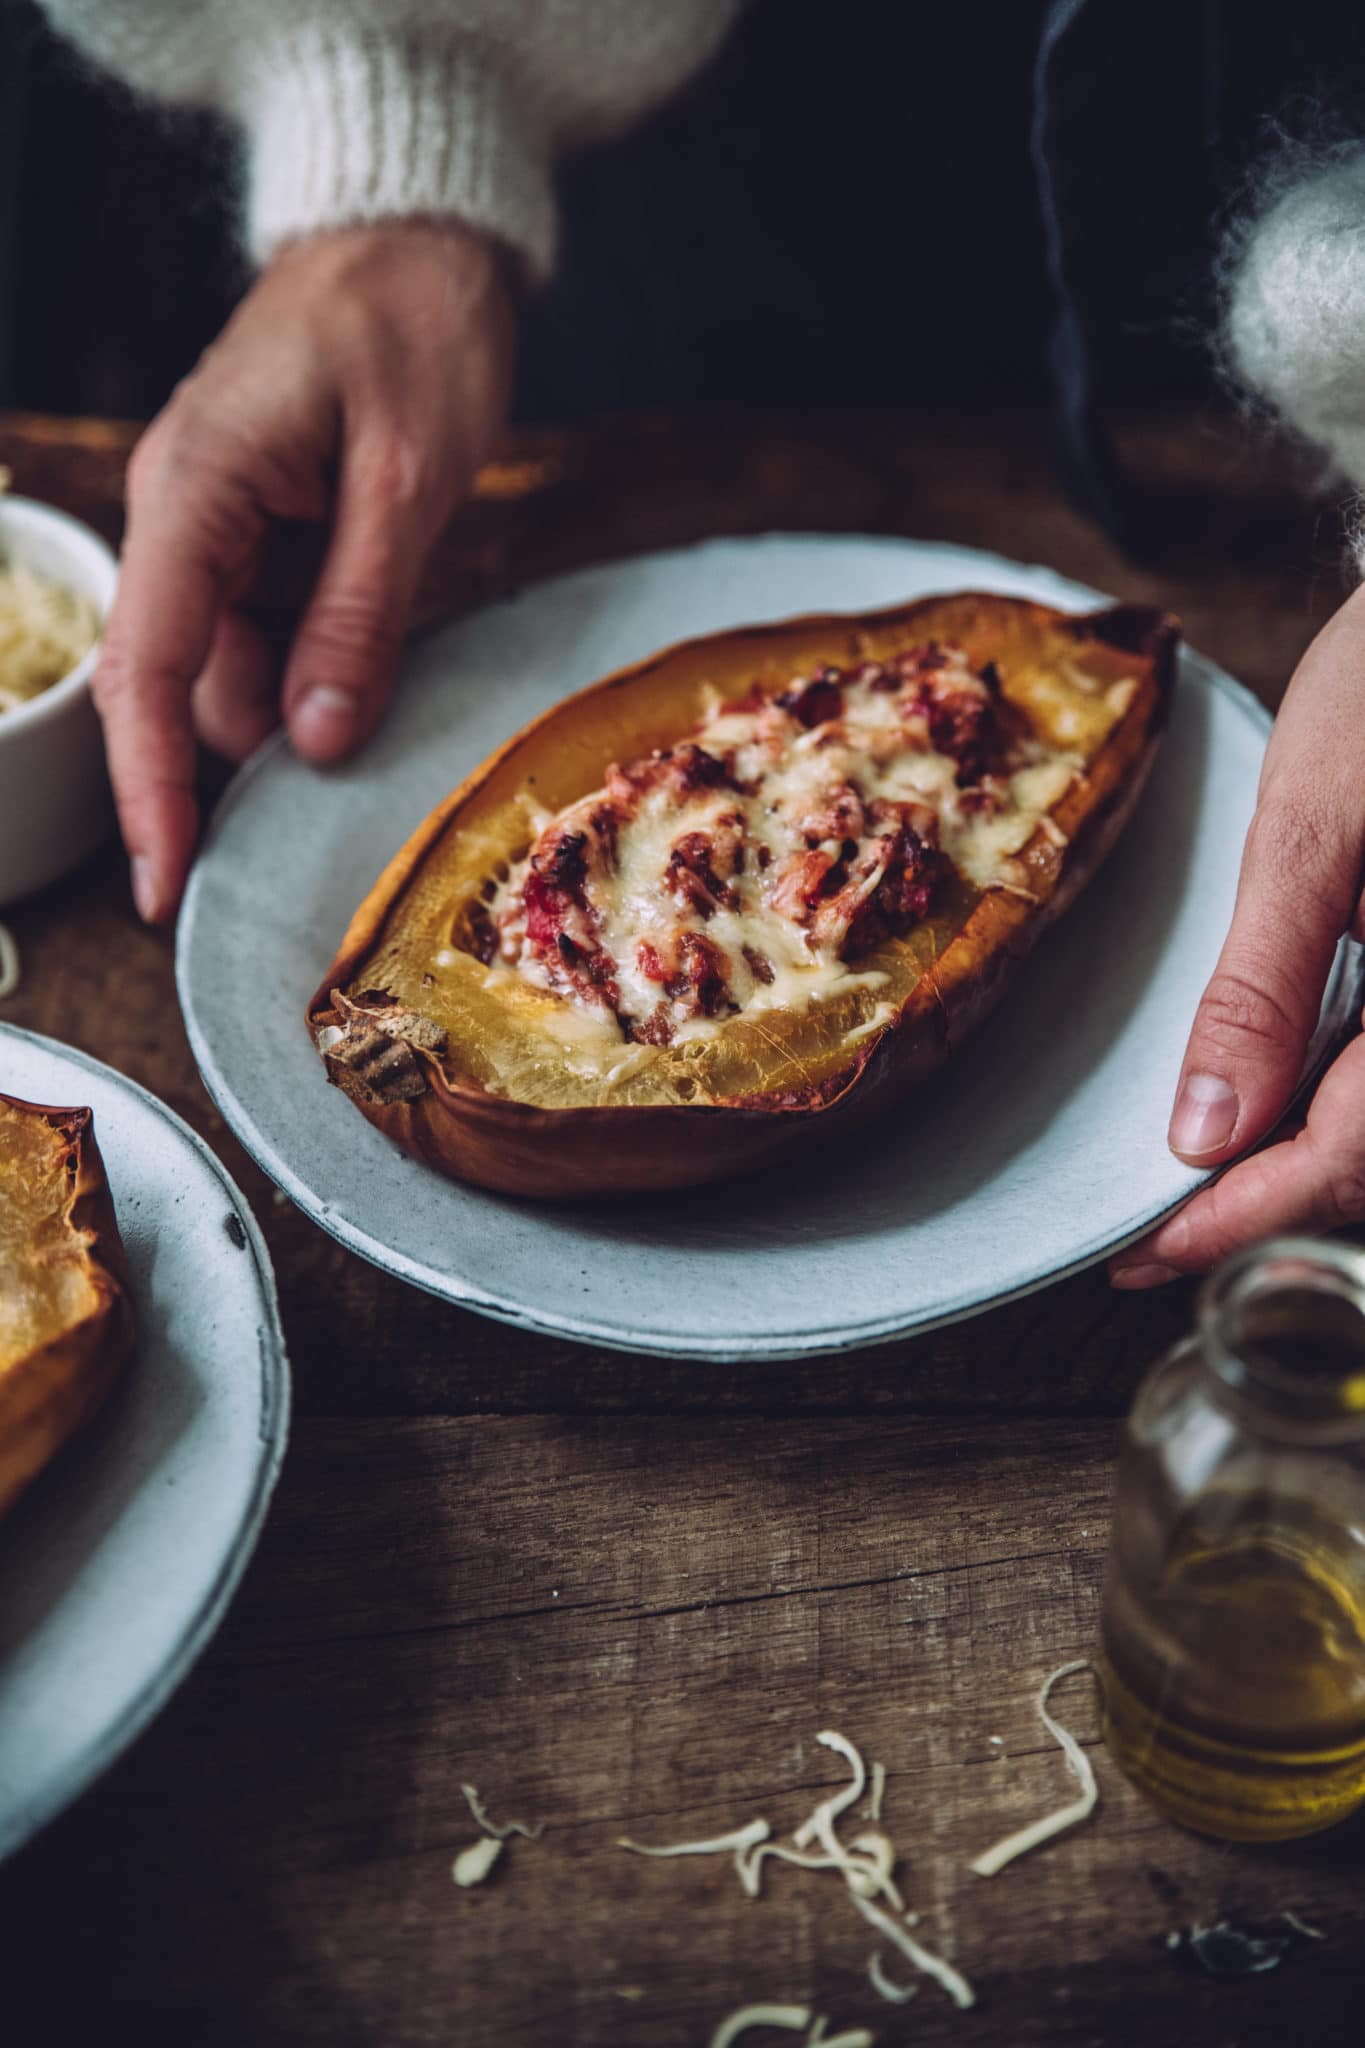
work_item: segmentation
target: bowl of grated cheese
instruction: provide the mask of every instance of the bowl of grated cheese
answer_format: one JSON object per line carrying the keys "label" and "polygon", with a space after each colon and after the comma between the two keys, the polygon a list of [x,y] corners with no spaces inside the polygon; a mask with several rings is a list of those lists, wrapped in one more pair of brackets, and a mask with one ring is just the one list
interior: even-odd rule
{"label": "bowl of grated cheese", "polygon": [[117,572],[114,554],[95,532],[56,508],[7,493],[7,475],[0,469],[0,905],[45,886],[83,861],[107,837],[113,818],[101,733],[90,690],[101,626],[112,599]]}

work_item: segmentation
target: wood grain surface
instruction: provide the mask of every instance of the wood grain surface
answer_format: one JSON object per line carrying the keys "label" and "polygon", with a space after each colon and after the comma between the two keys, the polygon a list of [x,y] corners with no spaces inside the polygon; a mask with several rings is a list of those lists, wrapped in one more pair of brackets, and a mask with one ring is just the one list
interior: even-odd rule
{"label": "wood grain surface", "polygon": [[[1120,1297],[1093,1271],[955,1328],[850,1356],[752,1367],[636,1358],[533,1337],[430,1300],[359,1263],[278,1200],[211,1108],[196,1075],[175,1002],[169,937],[139,928],[114,851],[7,916],[24,953],[24,984],[0,1015],[93,1052],[157,1092],[212,1142],[255,1206],[275,1259],[297,1390],[294,1439],[266,1535],[225,1628],[175,1702],[105,1780],[0,1873],[1,2041],[261,2048],[705,2047],[722,2016],[753,1999],[803,2004],[879,2041],[1215,2048],[1359,2042],[1365,1973],[1365,1826],[1277,1850],[1220,1847],[1164,1823],[1108,1765],[1086,1679],[1067,1680],[1055,1703],[1095,1758],[1103,1802],[1090,1823],[987,1882],[967,1869],[973,1854],[1073,1790],[1030,1700],[1048,1670],[1092,1647],[1117,1426],[1141,1371],[1189,1321],[1190,1288]],[[1227,420],[1143,418],[1123,424],[1122,452],[1158,511],[1159,559],[1129,563],[1065,504],[1036,421],[942,418],[614,423],[581,435],[515,435],[441,548],[422,590],[427,621],[559,568],[719,533],[785,528],[898,532],[992,547],[1182,613],[1190,638],[1274,703],[1308,637],[1342,595],[1340,527],[1310,503],[1291,467]],[[970,1976],[979,2002],[963,2014],[930,1982],[904,2010],[880,2002],[864,1975],[875,1940],[831,1875],[768,1866],[763,1899],[744,1900],[726,1858],[642,1862],[615,1842],[704,1836],[761,1815],[789,1829],[843,1776],[816,1733],[839,1729],[888,1769],[885,1817],[925,1939]],[[0,454],[21,489],[67,507],[117,537],[128,427],[0,417]],[[1277,1969],[1245,1980],[1210,1976],[1171,1934],[1223,1919],[1291,1936]],[[547,1822],[539,1841],[512,1840],[486,1886],[458,1892],[449,1862],[475,1835],[459,1786],[468,1779],[499,1815]],[[262,611],[283,623],[316,562],[318,536],[300,535],[271,564]],[[1286,1909],[1324,1930],[1319,1942],[1274,1921]]]}

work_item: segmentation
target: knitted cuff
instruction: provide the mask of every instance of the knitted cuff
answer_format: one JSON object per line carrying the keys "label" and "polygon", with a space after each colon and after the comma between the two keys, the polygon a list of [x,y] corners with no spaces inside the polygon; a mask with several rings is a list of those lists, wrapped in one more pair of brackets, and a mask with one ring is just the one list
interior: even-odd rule
{"label": "knitted cuff", "polygon": [[277,32],[262,50],[239,109],[249,140],[247,239],[252,256],[263,262],[282,241],[320,228],[413,215],[452,215],[506,243],[520,256],[530,283],[543,282],[554,264],[555,213],[547,147],[483,50],[436,36],[348,30],[314,23]]}

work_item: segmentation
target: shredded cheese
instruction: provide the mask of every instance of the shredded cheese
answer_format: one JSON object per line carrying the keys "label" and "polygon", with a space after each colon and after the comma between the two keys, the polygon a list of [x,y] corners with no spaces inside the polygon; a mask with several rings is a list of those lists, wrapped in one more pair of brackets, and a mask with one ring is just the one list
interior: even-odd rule
{"label": "shredded cheese", "polygon": [[833,1836],[833,1822],[862,1795],[866,1785],[866,1771],[861,1755],[846,1738],[834,1731],[821,1731],[816,1736],[816,1742],[843,1756],[853,1770],[853,1780],[842,1791],[819,1805],[808,1819],[792,1836],[796,1846],[800,1850],[817,1838],[831,1855],[838,1855],[838,1845],[830,1846]]}
{"label": "shredded cheese", "polygon": [[766,1820],[758,1819],[741,1828],[713,1838],[665,1845],[642,1845],[629,1838],[618,1838],[618,1846],[638,1855],[659,1858],[667,1858],[690,1855],[708,1855],[733,1850],[740,1856],[753,1844],[766,1840],[771,1831]]}
{"label": "shredded cheese", "polygon": [[1294,1912],[1289,1910],[1284,1910],[1279,1915],[1291,1928],[1310,1939],[1322,1942],[1328,1938],[1323,1930],[1307,1922]]}
{"label": "shredded cheese", "polygon": [[[98,634],[98,617],[93,605],[83,596],[30,570],[24,563],[0,557],[0,715],[30,701],[71,672],[85,656]],[[9,486],[9,472],[0,467],[0,497]]]}
{"label": "shredded cheese", "polygon": [[899,1986],[887,1977],[883,1969],[879,1951],[873,1951],[867,1966],[867,1972],[872,1988],[887,2002],[898,2004],[907,2003],[918,1994],[917,1985]]}
{"label": "shredded cheese", "polygon": [[468,1888],[485,1881],[502,1852],[503,1842],[499,1837],[486,1835],[459,1853],[453,1861],[451,1874],[455,1884],[462,1888]]}
{"label": "shredded cheese", "polygon": [[855,1838],[850,1846],[851,1852],[868,1856],[871,1869],[850,1874],[849,1881],[853,1889],[865,1896],[874,1896],[879,1891],[887,1894],[898,1911],[904,1912],[904,1904],[894,1884],[893,1875],[896,1859],[894,1848],[888,1837],[876,1831],[868,1831]]}
{"label": "shredded cheese", "polygon": [[1003,1839],[970,1863],[972,1872],[983,1877],[993,1876],[1012,1861],[1089,1817],[1098,1800],[1098,1790],[1091,1761],[1074,1737],[1051,1716],[1047,1705],[1052,1689],[1061,1679],[1090,1668],[1089,1660],[1081,1659],[1061,1665],[1048,1676],[1038,1694],[1037,1709],[1044,1726],[1061,1747],[1070,1772],[1082,1789],[1078,1799]]}
{"label": "shredded cheese", "polygon": [[790,2005],[756,2003],[738,2009],[720,2024],[711,2037],[710,2048],[729,2048],[745,2032],[758,2027],[781,2028],[802,2033],[810,2026],[811,2016],[808,2008]]}
{"label": "shredded cheese", "polygon": [[[645,1846],[623,1837],[618,1844],[634,1853],[659,1857],[732,1852],[742,1889],[751,1899],[761,1896],[761,1863],[768,1856],[810,1871],[838,1870],[857,1910],[894,1943],[915,1967],[936,1980],[961,2008],[975,2004],[972,1987],[960,1973],[913,1938],[908,1929],[918,1923],[918,1915],[908,1911],[893,1876],[896,1859],[893,1844],[878,1831],[868,1831],[846,1844],[838,1835],[837,1822],[862,1796],[868,1780],[863,1758],[854,1745],[836,1731],[821,1731],[815,1739],[848,1762],[851,1778],[838,1792],[821,1801],[792,1835],[792,1846],[771,1841],[771,1825],[762,1817],[720,1836],[677,1844]],[[874,1903],[878,1897],[886,1900],[896,1917]]]}
{"label": "shredded cheese", "polygon": [[8,928],[0,923],[0,1001],[10,998],[18,991],[21,980],[21,961],[16,941]]}
{"label": "shredded cheese", "polygon": [[874,1761],[871,1766],[871,1792],[870,1797],[863,1811],[865,1818],[874,1823],[880,1821],[882,1804],[886,1781],[886,1767],[879,1761]]}
{"label": "shredded cheese", "polygon": [[494,1867],[508,1838],[515,1834],[534,1841],[545,1831],[543,1821],[533,1827],[515,1820],[499,1825],[492,1821],[475,1787],[466,1783],[460,1786],[474,1820],[483,1832],[481,1839],[457,1854],[452,1865],[452,1878],[457,1886],[467,1888],[484,1882]]}
{"label": "shredded cheese", "polygon": [[[802,1869],[816,1871],[835,1869],[843,1874],[850,1887],[866,1896],[881,1894],[900,1912],[905,1913],[904,1901],[890,1874],[894,1861],[894,1851],[888,1864],[884,1857],[863,1856],[839,1847],[841,1854],[806,1853],[779,1843],[764,1842],[749,1854],[737,1852],[736,1863],[742,1887],[750,1898],[758,1898],[761,1893],[761,1864],[767,1856]],[[913,1923],[918,1917],[907,1913],[906,1918]]]}
{"label": "shredded cheese", "polygon": [[804,1854],[781,1844],[760,1841],[750,1855],[740,1850],[735,1860],[742,1887],[748,1897],[757,1898],[761,1893],[761,1865],[764,1859],[770,1856],[799,1868],[816,1871],[837,1868],[837,1860],[825,1854]]}
{"label": "shredded cheese", "polygon": [[487,1835],[502,1841],[515,1834],[530,1840],[537,1840],[544,1832],[545,1822],[540,1822],[533,1826],[514,1820],[498,1825],[491,1820],[476,1789],[471,1784],[462,1784],[461,1789],[476,1823]]}
{"label": "shredded cheese", "polygon": [[850,1893],[858,1911],[894,1944],[914,1967],[938,1982],[960,2009],[968,2009],[975,2004],[975,1993],[966,1978],[942,1958],[925,1948],[916,1940],[903,1920],[894,1919],[871,1900],[854,1891]]}
{"label": "shredded cheese", "polygon": [[759,2028],[777,2028],[806,2033],[803,2048],[876,2048],[875,2038],[869,2031],[859,2028],[844,2030],[835,2035],[826,2033],[827,2020],[822,2016],[812,2017],[808,2007],[762,2003],[749,2005],[739,2009],[722,2021],[711,2037],[710,2048],[728,2048],[746,2032]]}

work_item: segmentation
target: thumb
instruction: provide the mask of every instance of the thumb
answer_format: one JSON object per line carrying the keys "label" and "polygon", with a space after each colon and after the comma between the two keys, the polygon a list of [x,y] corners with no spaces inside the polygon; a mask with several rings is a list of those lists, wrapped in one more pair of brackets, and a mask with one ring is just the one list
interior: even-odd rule
{"label": "thumb", "polygon": [[1192,1164],[1218,1163],[1261,1137],[1281,1115],[1298,1081],[1338,940],[1351,921],[1359,884],[1357,835],[1322,822],[1321,800],[1307,797],[1300,791],[1266,787],[1247,838],[1233,919],[1216,968],[1202,997],[1185,1055],[1169,1131],[1170,1149]]}
{"label": "thumb", "polygon": [[316,587],[297,632],[285,671],[282,708],[295,746],[310,760],[325,762],[342,757],[368,738],[378,724],[391,693],[414,591],[430,544],[445,507],[427,472],[425,459],[397,441],[379,439],[350,448],[343,460],[334,530]]}

